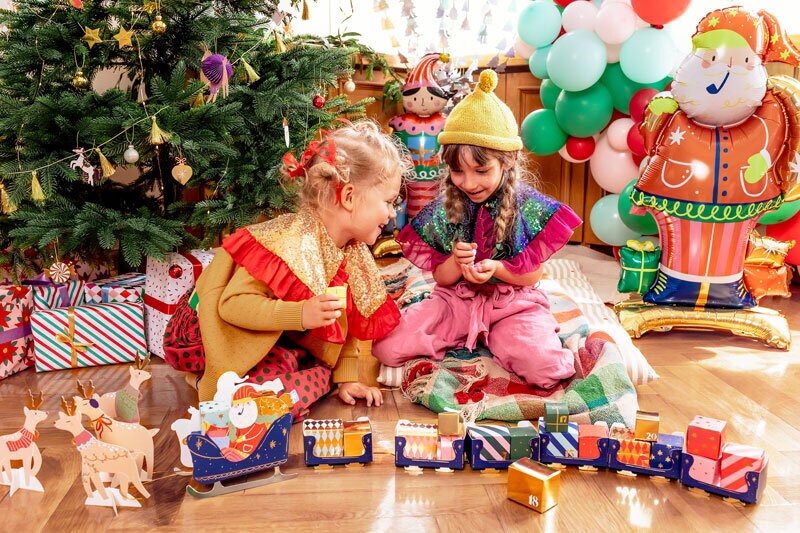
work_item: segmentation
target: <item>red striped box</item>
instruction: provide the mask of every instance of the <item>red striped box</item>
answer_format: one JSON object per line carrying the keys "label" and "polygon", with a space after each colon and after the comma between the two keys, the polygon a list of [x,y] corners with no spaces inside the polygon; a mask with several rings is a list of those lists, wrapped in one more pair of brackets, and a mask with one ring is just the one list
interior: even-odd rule
{"label": "red striped box", "polygon": [[763,449],[746,445],[731,443],[726,443],[723,448],[720,464],[721,475],[720,486],[725,489],[737,492],[746,492],[747,488],[745,476],[747,472],[760,472],[763,467],[766,455]]}
{"label": "red striped box", "polygon": [[56,309],[35,313],[31,318],[32,333],[34,340],[34,356],[36,371],[41,372],[74,368],[133,362],[137,352],[141,355],[146,353],[143,303],[114,303]]}

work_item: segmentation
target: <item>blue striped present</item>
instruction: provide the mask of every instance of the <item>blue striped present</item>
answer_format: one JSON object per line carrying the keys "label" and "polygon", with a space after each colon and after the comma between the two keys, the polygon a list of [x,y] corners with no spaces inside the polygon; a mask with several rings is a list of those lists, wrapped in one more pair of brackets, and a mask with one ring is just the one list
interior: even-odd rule
{"label": "blue striped present", "polygon": [[488,424],[484,425],[468,424],[469,438],[483,441],[483,447],[480,454],[481,459],[488,461],[506,461],[510,459],[511,437],[508,426],[502,425]]}
{"label": "blue striped present", "polygon": [[129,362],[133,362],[137,351],[140,355],[146,353],[143,303],[116,303],[56,309],[35,313],[30,317],[34,341],[34,355],[36,370],[40,372],[81,367],[96,366]]}
{"label": "blue striped present", "polygon": [[539,418],[539,430],[540,434],[548,434],[550,438],[546,451],[552,456],[557,457],[578,458],[579,435],[578,424],[574,422],[568,423],[566,432],[557,432],[547,433],[545,429],[545,423],[543,418]]}

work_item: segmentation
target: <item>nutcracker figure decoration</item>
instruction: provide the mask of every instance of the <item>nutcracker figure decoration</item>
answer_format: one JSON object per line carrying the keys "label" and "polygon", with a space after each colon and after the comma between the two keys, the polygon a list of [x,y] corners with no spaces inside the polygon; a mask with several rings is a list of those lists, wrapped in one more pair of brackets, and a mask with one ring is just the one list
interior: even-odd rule
{"label": "nutcracker figure decoration", "polygon": [[631,194],[634,213],[651,212],[658,224],[662,255],[655,281],[644,296],[644,301],[657,306],[641,306],[619,314],[628,329],[637,335],[650,329],[667,329],[671,326],[705,327],[717,322],[717,327],[752,336],[778,347],[788,347],[788,328],[780,314],[750,309],[758,305],[742,281],[748,236],[764,213],[777,208],[785,201],[800,199],[800,131],[798,127],[799,81],[783,76],[768,77],[764,63],[774,61],[798,66],[800,55],[772,15],[733,7],[712,11],[702,19],[693,38],[693,50],[676,72],[670,93],[660,93],[650,102],[641,130],[650,158]]}
{"label": "nutcracker figure decoration", "polygon": [[402,99],[405,113],[392,118],[389,124],[393,129],[395,134],[409,150],[414,164],[414,175],[406,184],[407,215],[409,219],[416,215],[424,206],[438,194],[440,180],[443,176],[445,165],[440,161],[437,137],[444,125],[446,118],[442,111],[453,94],[440,86],[436,79],[435,73],[440,62],[446,63],[450,60],[448,54],[430,53],[425,55],[409,73],[402,89],[403,95]]}

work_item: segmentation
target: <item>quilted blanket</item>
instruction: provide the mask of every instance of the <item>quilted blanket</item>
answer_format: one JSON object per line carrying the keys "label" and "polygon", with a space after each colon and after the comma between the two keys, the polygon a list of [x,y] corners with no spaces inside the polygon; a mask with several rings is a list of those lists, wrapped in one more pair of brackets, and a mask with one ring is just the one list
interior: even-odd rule
{"label": "quilted blanket", "polygon": [[510,421],[531,420],[544,415],[544,402],[548,400],[565,400],[569,406],[571,420],[580,423],[591,423],[601,420],[611,423],[620,422],[633,427],[638,406],[635,388],[629,377],[619,349],[610,335],[601,331],[590,331],[587,320],[575,302],[565,294],[548,292],[552,312],[560,326],[561,343],[574,353],[576,374],[552,389],[546,390],[527,385],[521,379],[498,366],[486,349],[480,349],[474,352],[465,349],[449,353],[442,361],[438,362],[425,358],[414,359],[403,366],[402,390],[410,400],[423,405],[436,412],[451,410],[461,411],[468,421],[487,419]]}

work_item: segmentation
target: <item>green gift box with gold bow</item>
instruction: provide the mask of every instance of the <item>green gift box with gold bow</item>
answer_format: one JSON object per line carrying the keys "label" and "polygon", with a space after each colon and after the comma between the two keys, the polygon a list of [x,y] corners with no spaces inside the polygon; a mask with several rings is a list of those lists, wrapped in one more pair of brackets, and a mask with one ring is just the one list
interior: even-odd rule
{"label": "green gift box with gold bow", "polygon": [[621,275],[618,284],[618,292],[635,292],[641,294],[645,294],[656,279],[661,253],[661,249],[649,241],[643,243],[636,240],[629,240],[620,250]]}

